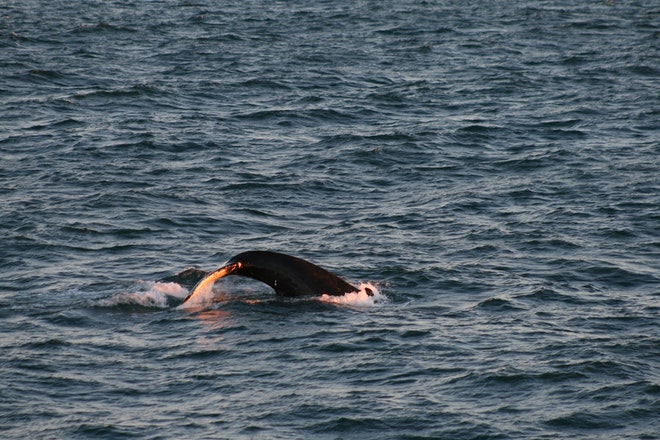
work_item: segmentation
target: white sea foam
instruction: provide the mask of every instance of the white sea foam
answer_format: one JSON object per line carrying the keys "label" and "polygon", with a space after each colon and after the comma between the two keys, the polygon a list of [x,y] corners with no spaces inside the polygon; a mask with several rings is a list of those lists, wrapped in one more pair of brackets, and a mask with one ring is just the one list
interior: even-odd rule
{"label": "white sea foam", "polygon": [[111,298],[100,301],[101,306],[110,307],[120,305],[137,305],[145,307],[161,308],[165,308],[169,307],[168,298],[184,298],[188,294],[188,290],[176,283],[140,282],[144,289],[134,292],[123,292],[113,295]]}
{"label": "white sea foam", "polygon": [[372,283],[369,282],[365,283],[360,283],[357,287],[359,288],[359,292],[347,293],[341,296],[336,296],[324,294],[319,299],[323,302],[347,305],[353,306],[366,307],[372,306],[386,302],[387,298],[381,293],[377,286]]}

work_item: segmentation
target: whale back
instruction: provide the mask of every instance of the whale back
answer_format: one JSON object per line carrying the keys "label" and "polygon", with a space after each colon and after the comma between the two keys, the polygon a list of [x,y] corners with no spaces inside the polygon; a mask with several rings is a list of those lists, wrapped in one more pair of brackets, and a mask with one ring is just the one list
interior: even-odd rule
{"label": "whale back", "polygon": [[194,268],[188,268],[183,271],[173,275],[160,279],[159,282],[164,283],[168,283],[173,282],[178,284],[189,289],[192,288],[200,282],[200,281],[210,274],[208,273],[210,272]]}

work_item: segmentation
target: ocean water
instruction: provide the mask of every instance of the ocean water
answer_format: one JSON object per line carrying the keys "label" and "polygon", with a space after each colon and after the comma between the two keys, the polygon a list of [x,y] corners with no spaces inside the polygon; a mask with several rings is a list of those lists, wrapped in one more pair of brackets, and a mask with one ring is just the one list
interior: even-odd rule
{"label": "ocean water", "polygon": [[[1,2],[0,21],[0,438],[10,438],[519,439],[658,439],[660,433],[660,4],[647,1],[262,1],[46,1]],[[159,281],[192,267],[212,271],[233,255],[252,248],[274,250],[305,258],[354,283],[375,286],[375,297],[284,299],[259,282],[232,277],[216,284],[214,297],[192,309],[179,307],[190,286]]]}

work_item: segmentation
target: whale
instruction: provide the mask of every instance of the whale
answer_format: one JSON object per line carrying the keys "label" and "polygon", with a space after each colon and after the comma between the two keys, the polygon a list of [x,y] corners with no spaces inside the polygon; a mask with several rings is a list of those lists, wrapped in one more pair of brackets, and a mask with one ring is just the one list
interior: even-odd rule
{"label": "whale", "polygon": [[[326,270],[308,261],[289,255],[272,251],[246,251],[233,256],[223,265],[213,272],[205,272],[197,270],[189,270],[187,281],[191,278],[199,278],[189,294],[183,301],[183,305],[191,301],[197,296],[209,291],[215,282],[227,276],[234,275],[247,277],[263,282],[272,288],[278,296],[289,297],[319,296],[324,295],[339,296],[360,291],[359,289]],[[368,288],[367,294],[374,294]]]}
{"label": "whale", "polygon": [[158,282],[163,283],[175,283],[189,290],[193,288],[196,284],[211,272],[195,268],[188,268],[174,275],[169,276],[159,279]]}

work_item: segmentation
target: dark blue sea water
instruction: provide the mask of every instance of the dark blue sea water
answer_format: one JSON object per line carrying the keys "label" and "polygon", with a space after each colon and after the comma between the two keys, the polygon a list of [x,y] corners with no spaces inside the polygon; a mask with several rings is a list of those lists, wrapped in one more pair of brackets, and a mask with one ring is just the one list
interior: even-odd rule
{"label": "dark blue sea water", "polygon": [[[0,438],[116,438],[603,439],[660,439],[660,3],[647,1],[262,1],[3,1],[0,9]],[[250,249],[277,250],[313,261],[351,282],[376,284],[379,293],[372,299],[279,298],[266,285],[234,277],[216,285],[216,299],[195,309],[178,307],[189,290],[160,280],[190,267],[214,270],[235,254]]]}

